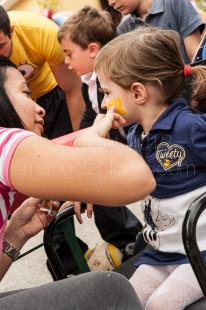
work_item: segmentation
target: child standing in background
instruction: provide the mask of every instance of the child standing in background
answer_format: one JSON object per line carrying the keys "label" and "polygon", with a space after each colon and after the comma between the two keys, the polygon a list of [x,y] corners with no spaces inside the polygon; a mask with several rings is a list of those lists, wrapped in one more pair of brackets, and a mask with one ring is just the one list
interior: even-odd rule
{"label": "child standing in background", "polygon": [[[58,39],[64,52],[66,55],[65,62],[68,66],[68,69],[76,73],[77,75],[82,77],[82,92],[85,103],[85,109],[83,117],[80,124],[80,129],[88,127],[92,125],[98,113],[105,113],[101,106],[104,95],[100,90],[100,85],[98,80],[94,71],[94,65],[95,59],[100,49],[108,42],[117,36],[116,26],[110,14],[104,11],[99,12],[98,10],[90,6],[85,6],[70,17],[62,24],[58,33]],[[142,229],[141,223],[131,211],[125,207],[110,208],[94,204],[93,209],[95,217],[95,223],[103,239],[108,242],[123,250],[130,243],[135,241],[137,233]],[[110,132],[110,139],[127,144],[126,135],[128,130],[127,126],[125,129],[117,130],[112,129]],[[80,203],[75,202],[75,211],[80,224],[82,221],[80,210]],[[90,218],[92,215],[92,206],[87,214]],[[129,256],[125,253],[125,259]]]}
{"label": "child standing in background", "polygon": [[118,33],[121,34],[131,31],[145,23],[153,27],[159,27],[170,30],[174,30],[178,32],[183,40],[181,50],[185,63],[187,64],[191,62],[201,40],[201,33],[203,32],[205,25],[197,12],[188,0],[118,0],[108,0],[109,5],[124,15],[130,15],[122,21],[118,27]]}
{"label": "child standing in background", "polygon": [[[141,202],[145,223],[143,234],[145,241],[152,246],[153,250],[142,252],[141,260],[136,263],[138,268],[130,280],[135,289],[144,309],[151,310],[180,310],[202,297],[203,295],[195,276],[186,256],[182,240],[182,225],[186,211],[192,202],[206,191],[206,115],[201,113],[206,113],[206,68],[202,66],[192,67],[185,65],[180,53],[174,32],[150,27],[140,27],[139,29],[116,38],[103,47],[96,58],[95,69],[105,96],[102,107],[106,109],[108,101],[110,102],[117,97],[121,98],[126,114],[125,118],[127,125],[136,123],[128,132],[128,145],[137,151],[146,161],[150,167],[156,180],[157,185],[154,191]],[[197,239],[199,247],[206,261],[206,212],[203,212],[197,226]],[[192,111],[186,100],[179,98],[186,80],[192,93],[191,107],[199,112]]]}

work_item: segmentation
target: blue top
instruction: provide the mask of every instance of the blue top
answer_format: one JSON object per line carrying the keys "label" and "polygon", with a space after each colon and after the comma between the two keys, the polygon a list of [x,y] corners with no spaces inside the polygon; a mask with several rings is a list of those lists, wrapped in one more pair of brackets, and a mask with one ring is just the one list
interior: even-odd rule
{"label": "blue top", "polygon": [[[142,264],[161,265],[165,265],[184,264],[189,263],[187,256],[179,253],[172,253],[162,252],[154,250],[144,250],[141,252],[141,256],[140,259],[133,265],[136,267],[137,267]],[[206,261],[206,251],[203,251],[201,252],[204,260]]]}
{"label": "blue top", "polygon": [[[181,230],[183,220],[187,209],[193,200],[205,192],[206,178],[206,114],[202,115],[193,113],[184,99],[178,99],[171,104],[160,116],[153,125],[148,134],[142,139],[143,128],[138,124],[134,125],[128,132],[128,145],[138,152],[145,160],[153,172],[157,184],[156,189],[152,192],[150,197],[146,198],[142,206],[146,226],[143,231],[144,239],[156,249],[149,251],[143,251],[140,261],[136,263],[136,266],[143,263],[150,264],[177,264],[188,263],[188,260],[183,249]],[[199,240],[198,244],[205,260],[206,259],[205,226],[205,215],[199,220]]]}
{"label": "blue top", "polygon": [[[153,2],[150,11],[146,16],[145,21],[146,24],[149,24],[153,27],[160,27],[164,29],[173,30],[177,31],[181,36],[183,40],[199,27],[201,34],[206,26],[194,8],[190,1],[186,0],[153,0]],[[118,33],[121,34],[129,32],[140,26],[145,24],[138,15],[134,12],[122,21],[118,27]],[[181,50],[183,58],[185,63],[190,63],[189,59],[185,50],[184,44],[185,43],[181,42]]]}
{"label": "blue top", "polygon": [[145,160],[151,169],[153,173],[157,183],[155,190],[150,194],[157,198],[167,198],[172,197],[189,192],[206,184],[206,114],[202,115],[192,113],[192,112],[184,99],[178,99],[167,108],[154,123],[147,136],[141,142],[141,135],[143,131],[141,125],[136,124],[128,131],[128,145],[138,152]]}

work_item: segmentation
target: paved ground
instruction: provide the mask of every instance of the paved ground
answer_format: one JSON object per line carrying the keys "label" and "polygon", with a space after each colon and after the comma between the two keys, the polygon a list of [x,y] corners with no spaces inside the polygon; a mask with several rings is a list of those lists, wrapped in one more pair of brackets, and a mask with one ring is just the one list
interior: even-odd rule
{"label": "paved ground", "polygon": [[[26,288],[35,286],[53,281],[51,276],[47,269],[46,264],[46,255],[42,246],[41,248],[17,261],[13,263],[13,264],[2,281],[1,280],[0,289],[1,292],[16,289]],[[90,246],[95,243],[103,242],[102,241],[101,237],[94,223],[94,219],[88,219],[84,213],[83,216],[84,223],[81,226],[75,219],[76,234],[84,241]],[[42,243],[42,239],[43,233],[39,233],[39,234],[30,240],[21,251],[22,253],[27,250],[41,243]],[[137,204],[133,204],[129,206],[129,207],[134,214],[140,218],[140,208]]]}

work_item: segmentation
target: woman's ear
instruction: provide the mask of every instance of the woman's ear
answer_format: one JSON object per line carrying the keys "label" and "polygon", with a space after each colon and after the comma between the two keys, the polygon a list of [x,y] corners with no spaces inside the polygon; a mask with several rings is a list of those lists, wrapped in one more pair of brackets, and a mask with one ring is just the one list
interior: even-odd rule
{"label": "woman's ear", "polygon": [[94,59],[95,59],[100,49],[100,48],[99,44],[92,42],[94,43],[90,43],[88,46],[88,49],[90,57]]}
{"label": "woman's ear", "polygon": [[131,86],[131,90],[132,92],[136,103],[141,104],[145,103],[145,102],[147,99],[147,93],[146,89],[143,84],[136,82]]}

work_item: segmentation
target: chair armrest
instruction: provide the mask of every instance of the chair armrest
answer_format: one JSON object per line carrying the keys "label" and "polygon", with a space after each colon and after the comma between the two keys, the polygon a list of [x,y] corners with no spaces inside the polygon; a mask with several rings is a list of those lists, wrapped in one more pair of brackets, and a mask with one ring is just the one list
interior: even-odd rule
{"label": "chair armrest", "polygon": [[203,194],[202,196],[197,199],[191,204],[186,213],[183,224],[182,231],[182,235],[184,247],[188,258],[191,265],[193,269],[200,286],[205,297],[206,297],[206,265],[203,258],[201,253],[197,244],[196,234],[196,230],[197,222],[201,214],[206,208],[206,194]]}

